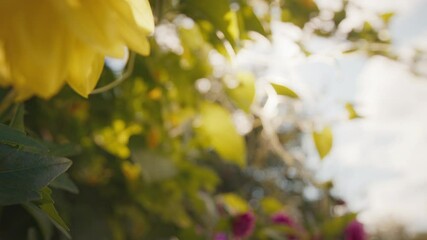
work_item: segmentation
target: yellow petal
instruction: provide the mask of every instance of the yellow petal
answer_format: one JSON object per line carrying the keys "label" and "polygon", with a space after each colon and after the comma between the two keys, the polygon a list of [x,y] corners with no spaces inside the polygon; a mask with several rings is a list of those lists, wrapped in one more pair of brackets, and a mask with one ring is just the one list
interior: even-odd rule
{"label": "yellow petal", "polygon": [[68,73],[67,82],[71,88],[84,97],[88,97],[90,93],[95,87],[98,81],[102,71],[104,63],[104,59],[103,55],[97,53],[80,42],[76,42],[75,46],[72,51],[69,57]]}
{"label": "yellow petal", "polygon": [[8,23],[6,27],[8,34],[3,37],[6,58],[9,64],[11,74],[13,77],[13,84],[16,89],[26,89],[26,93],[31,92],[43,98],[49,98],[58,92],[64,83],[66,71],[66,51],[68,34],[58,16],[52,13],[52,6],[46,2],[40,3],[41,2],[34,3],[30,1],[14,12],[8,15]]}
{"label": "yellow petal", "polygon": [[[116,27],[117,15],[108,2],[99,0],[72,1],[54,0],[50,1],[56,6],[56,10],[59,11],[64,18],[68,26],[78,38],[98,51],[103,54],[119,58],[123,57],[125,53],[124,48],[124,42],[119,37],[118,30]],[[119,2],[123,0],[115,0]],[[77,1],[80,4],[76,4]]]}
{"label": "yellow petal", "polygon": [[10,68],[6,60],[6,54],[3,45],[3,44],[0,40],[0,86],[4,86],[2,87],[9,86],[11,83],[11,79]]}
{"label": "yellow petal", "polygon": [[154,20],[149,2],[148,0],[127,0],[131,8],[135,22],[139,27],[140,28],[145,30],[147,34],[151,34],[154,30]]}
{"label": "yellow petal", "polygon": [[146,40],[147,35],[151,34],[154,28],[154,22],[150,6],[147,0],[131,0],[123,1],[111,0],[111,7],[112,5],[118,14],[118,18],[116,22],[120,35],[121,39],[127,44],[129,48],[143,55],[148,55],[150,50],[148,41]]}

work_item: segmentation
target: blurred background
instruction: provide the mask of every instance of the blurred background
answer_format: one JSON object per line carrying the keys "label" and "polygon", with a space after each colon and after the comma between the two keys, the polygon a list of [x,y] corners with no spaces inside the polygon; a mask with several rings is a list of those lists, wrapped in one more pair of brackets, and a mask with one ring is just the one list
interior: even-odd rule
{"label": "blurred background", "polygon": [[[373,19],[375,15],[389,11],[396,14],[390,22],[389,31],[381,33],[392,39],[391,47],[404,62],[397,62],[382,56],[369,57],[357,53],[349,54],[343,53],[347,46],[339,39],[331,39],[309,36],[304,32],[290,24],[279,22],[274,23],[272,29],[273,39],[272,43],[262,39],[252,46],[242,50],[237,57],[237,65],[247,68],[261,69],[260,77],[283,83],[298,92],[303,99],[299,110],[308,114],[313,114],[322,121],[332,122],[335,139],[333,150],[322,162],[318,161],[311,139],[307,138],[303,145],[310,153],[307,163],[320,181],[333,179],[335,184],[333,192],[345,199],[352,210],[360,211],[360,219],[368,225],[371,230],[395,224],[401,224],[411,232],[427,231],[427,186],[425,150],[427,145],[426,130],[427,110],[423,107],[427,102],[427,83],[426,78],[427,60],[425,54],[420,54],[416,64],[411,65],[411,57],[426,50],[427,36],[427,18],[424,13],[427,9],[427,3],[423,1],[357,1],[353,7],[347,11],[347,19],[340,26],[344,32],[348,28],[357,27]],[[342,105],[347,102],[352,102],[358,111],[364,118],[348,122],[337,122],[346,115]],[[303,53],[295,43],[296,39],[302,39],[313,54],[308,57],[302,57]],[[317,1],[321,9],[332,9],[341,7],[337,1]],[[315,192],[310,191],[306,193],[315,196]]]}
{"label": "blurred background", "polygon": [[[329,0],[151,0],[156,28],[149,40],[151,51],[150,56],[140,56],[128,48],[125,59],[107,58],[96,90],[86,99],[79,96],[67,85],[50,100],[34,97],[22,102],[7,101],[11,87],[0,88],[0,160],[0,209],[0,239],[67,239],[232,240],[254,239],[259,240],[415,240],[427,239],[427,138],[427,47],[427,2],[420,0],[371,1]],[[7,176],[17,158],[29,162],[35,159],[49,163],[36,173]],[[73,165],[60,170],[51,168],[59,158]],[[29,183],[44,182],[38,189]],[[0,65],[8,59],[0,53]]]}

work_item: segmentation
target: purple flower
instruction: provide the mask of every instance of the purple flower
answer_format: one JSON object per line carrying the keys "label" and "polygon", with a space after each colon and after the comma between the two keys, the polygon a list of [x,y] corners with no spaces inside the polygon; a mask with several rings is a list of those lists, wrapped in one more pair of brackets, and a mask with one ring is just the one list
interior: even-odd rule
{"label": "purple flower", "polygon": [[287,215],[283,213],[277,213],[271,217],[272,222],[278,224],[286,225],[291,226],[295,225],[294,224],[293,220]]}
{"label": "purple flower", "polygon": [[277,213],[271,217],[271,221],[274,223],[287,226],[288,228],[289,226],[289,231],[293,231],[286,234],[288,240],[296,240],[298,239],[293,232],[298,230],[299,227],[295,223],[292,219],[292,218],[287,215],[283,213]]}
{"label": "purple flower", "polygon": [[344,234],[345,236],[345,240],[366,240],[367,238],[365,233],[363,224],[356,220],[354,220],[348,224],[345,230]]}
{"label": "purple flower", "polygon": [[213,240],[228,240],[227,234],[220,232],[221,233],[216,233],[214,236]]}
{"label": "purple flower", "polygon": [[243,238],[249,236],[252,232],[255,226],[255,218],[254,214],[250,212],[247,212],[236,216],[233,220],[232,225],[233,235],[237,238]]}

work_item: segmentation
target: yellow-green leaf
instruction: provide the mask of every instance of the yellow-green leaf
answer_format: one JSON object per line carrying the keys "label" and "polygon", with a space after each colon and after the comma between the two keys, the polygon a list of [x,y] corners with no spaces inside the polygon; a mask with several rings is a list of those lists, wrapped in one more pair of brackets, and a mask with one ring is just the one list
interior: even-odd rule
{"label": "yellow-green leaf", "polygon": [[242,38],[246,38],[249,39],[248,32],[253,31],[257,32],[265,36],[269,35],[268,34],[261,22],[260,20],[254,12],[254,10],[244,1],[242,1],[238,4],[240,4],[240,8],[238,12],[237,12],[240,32]]}
{"label": "yellow-green leaf", "polygon": [[386,12],[388,13],[385,13],[380,16],[382,20],[386,23],[389,23],[391,19],[395,16],[395,13],[391,12]]}
{"label": "yellow-green leaf", "polygon": [[237,106],[243,110],[248,113],[253,102],[255,94],[255,78],[253,74],[249,72],[240,72],[236,74],[237,87],[227,89],[227,92],[230,97]]}
{"label": "yellow-green leaf", "polygon": [[332,147],[333,143],[333,136],[332,131],[330,127],[325,127],[322,131],[316,132],[316,131],[312,134],[315,145],[321,159],[323,159],[330,151]]}
{"label": "yellow-green leaf", "polygon": [[220,200],[224,205],[227,211],[232,214],[239,214],[247,212],[250,209],[248,204],[244,199],[237,195],[233,193],[227,193],[229,194],[224,194],[220,196]]}
{"label": "yellow-green leaf", "polygon": [[223,33],[226,39],[230,42],[232,46],[235,46],[237,41],[239,37],[239,31],[236,13],[230,9],[230,2],[226,0],[206,1],[194,0],[185,1],[183,12],[196,20],[206,20],[210,22],[215,28]]}
{"label": "yellow-green leaf", "polygon": [[356,111],[354,108],[354,106],[350,103],[346,103],[345,107],[348,113],[348,117],[350,120],[354,119],[361,118],[361,117]]}
{"label": "yellow-green leaf", "polygon": [[274,213],[278,212],[284,208],[283,204],[275,198],[273,197],[265,197],[261,202],[261,207],[264,213],[268,215],[274,214]]}
{"label": "yellow-green leaf", "polygon": [[243,137],[239,135],[234,124],[231,116],[229,112],[219,105],[213,103],[205,102],[200,105],[200,121],[196,124],[195,129],[202,146],[206,148],[212,148],[225,160],[232,162],[242,167],[246,165],[246,149]]}
{"label": "yellow-green leaf", "polygon": [[299,99],[298,93],[297,95],[292,89],[291,89],[285,86],[274,83],[271,83],[271,84],[278,95],[286,96],[295,99]]}
{"label": "yellow-green leaf", "polygon": [[52,223],[63,233],[69,238],[70,238],[69,232],[70,230],[69,228],[62,218],[61,218],[54,205],[54,202],[51,196],[52,192],[50,188],[46,187],[42,189],[40,193],[41,193],[42,199],[39,201],[38,206],[45,214],[47,214]]}

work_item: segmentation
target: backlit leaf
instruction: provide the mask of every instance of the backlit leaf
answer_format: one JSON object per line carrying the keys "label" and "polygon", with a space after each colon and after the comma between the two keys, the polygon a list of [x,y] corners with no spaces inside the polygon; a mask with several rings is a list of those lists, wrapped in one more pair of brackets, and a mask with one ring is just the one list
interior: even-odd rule
{"label": "backlit leaf", "polygon": [[271,84],[275,90],[278,95],[286,96],[295,99],[299,99],[298,93],[297,95],[292,89],[291,89],[285,86],[274,83],[271,83]]}
{"label": "backlit leaf", "polygon": [[284,207],[282,203],[280,201],[273,197],[265,197],[261,202],[261,207],[264,213],[268,214],[269,215],[276,213],[283,209]]}
{"label": "backlit leaf", "polygon": [[242,167],[246,165],[246,152],[245,143],[243,137],[239,135],[234,124],[231,116],[228,111],[219,105],[213,103],[205,102],[201,104],[200,111],[200,122],[195,127],[202,146],[206,148],[212,148],[224,159],[232,162]]}
{"label": "backlit leaf", "polygon": [[325,127],[322,131],[316,132],[316,131],[312,133],[313,139],[317,150],[321,159],[323,159],[330,151],[332,147],[333,143],[333,136],[332,131],[330,127]]}
{"label": "backlit leaf", "polygon": [[224,205],[227,211],[232,214],[239,214],[247,212],[250,208],[249,209],[249,205],[244,199],[237,195],[233,193],[227,193],[229,194],[224,194],[220,196],[219,197],[220,200]]}
{"label": "backlit leaf", "polygon": [[330,219],[323,223],[321,227],[322,235],[325,239],[337,239],[341,235],[348,223],[349,223],[356,218],[356,214],[352,213],[349,213],[342,216]]}
{"label": "backlit leaf", "polygon": [[241,31],[241,35],[242,35],[248,39],[247,32],[252,31],[258,32],[259,33],[265,36],[267,36],[267,32],[258,18],[251,7],[247,4],[246,5],[246,1],[240,1],[239,6],[240,4],[240,9],[238,12],[239,22]]}
{"label": "backlit leaf", "polygon": [[348,117],[350,120],[354,119],[361,118],[361,117],[356,111],[354,108],[354,107],[351,103],[347,103],[346,102],[345,107],[348,113]]}
{"label": "backlit leaf", "polygon": [[230,42],[232,46],[235,46],[236,41],[239,37],[239,31],[236,13],[230,10],[230,2],[227,0],[207,1],[191,0],[185,0],[184,3],[184,12],[190,16],[197,20],[206,20],[212,23],[215,28],[223,33],[226,39]]}
{"label": "backlit leaf", "polygon": [[250,112],[250,108],[254,99],[255,93],[255,79],[252,73],[248,72],[240,72],[236,74],[236,78],[231,81],[237,81],[237,87],[231,88],[229,88],[226,90],[228,94],[233,101],[237,106],[243,110],[248,113]]}

